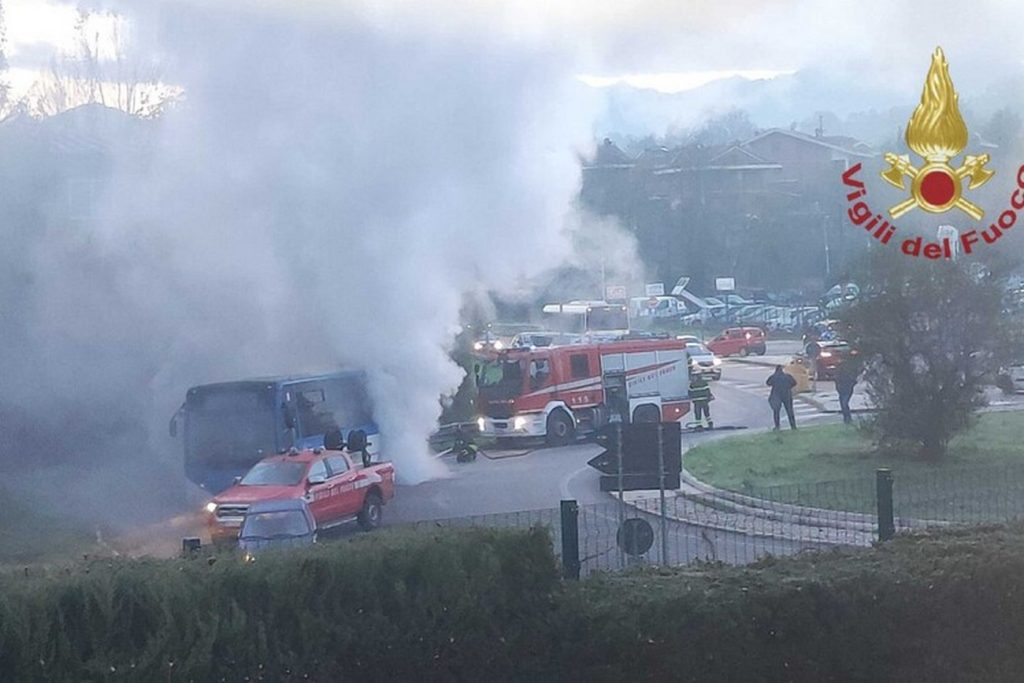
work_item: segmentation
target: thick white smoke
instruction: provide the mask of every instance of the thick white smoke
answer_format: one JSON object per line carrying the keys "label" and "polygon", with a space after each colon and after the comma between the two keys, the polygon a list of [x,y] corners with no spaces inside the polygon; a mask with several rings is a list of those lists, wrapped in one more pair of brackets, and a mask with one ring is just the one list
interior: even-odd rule
{"label": "thick white smoke", "polygon": [[[159,145],[141,158],[132,147],[120,159],[95,232],[75,237],[73,255],[59,248],[40,257],[37,266],[56,274],[40,296],[40,337],[79,336],[89,353],[109,355],[91,369],[98,375],[119,366],[118,393],[150,401],[156,440],[165,434],[166,420],[191,384],[263,374],[317,370],[344,364],[367,368],[387,450],[406,483],[442,474],[424,441],[437,423],[439,395],[456,389],[462,372],[448,357],[465,292],[508,288],[566,260],[572,244],[565,230],[580,178],[576,153],[589,137],[590,116],[565,55],[481,33],[457,36],[392,27],[354,12],[303,15],[296,10],[265,13],[203,3],[156,3],[128,16],[160,52],[167,66],[166,80],[184,88],[184,100],[159,123]],[[61,342],[57,341],[45,360],[60,368]],[[90,265],[71,267],[84,252]],[[102,289],[92,280],[101,271]]]}

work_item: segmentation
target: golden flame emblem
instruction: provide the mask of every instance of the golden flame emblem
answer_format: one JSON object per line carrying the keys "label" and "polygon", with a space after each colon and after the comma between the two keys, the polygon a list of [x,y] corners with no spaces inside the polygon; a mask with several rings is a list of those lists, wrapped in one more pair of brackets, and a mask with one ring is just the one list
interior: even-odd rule
{"label": "golden flame emblem", "polygon": [[888,183],[905,190],[904,177],[911,180],[911,197],[889,209],[889,213],[894,220],[917,206],[930,213],[942,213],[956,206],[977,221],[985,215],[981,208],[963,197],[962,179],[970,177],[969,189],[975,189],[989,180],[995,172],[984,168],[990,159],[988,154],[965,156],[960,168],[953,168],[948,161],[961,153],[968,143],[968,130],[958,108],[958,97],[949,74],[948,64],[940,47],[933,54],[920,101],[909,121],[905,135],[907,146],[926,161],[925,165],[919,169],[912,164],[909,155],[885,154],[885,161],[891,166],[880,174]]}

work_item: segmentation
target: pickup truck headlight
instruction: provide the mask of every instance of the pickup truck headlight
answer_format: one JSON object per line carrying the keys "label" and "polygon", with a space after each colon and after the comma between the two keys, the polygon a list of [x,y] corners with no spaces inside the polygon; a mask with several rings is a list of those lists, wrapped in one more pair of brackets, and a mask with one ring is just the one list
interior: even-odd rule
{"label": "pickup truck headlight", "polygon": [[486,422],[484,417],[480,417],[477,421],[478,430],[481,432],[485,431]]}
{"label": "pickup truck headlight", "polygon": [[207,503],[205,507],[206,512],[212,514],[216,512],[217,507],[216,503],[212,502]]}
{"label": "pickup truck headlight", "polygon": [[514,430],[521,430],[525,429],[528,421],[526,417],[520,416],[516,416],[513,421],[513,426]]}

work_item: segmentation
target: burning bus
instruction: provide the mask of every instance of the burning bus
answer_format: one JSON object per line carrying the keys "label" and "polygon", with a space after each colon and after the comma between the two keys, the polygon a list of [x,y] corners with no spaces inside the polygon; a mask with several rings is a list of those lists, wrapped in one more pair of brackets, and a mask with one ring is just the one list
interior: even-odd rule
{"label": "burning bus", "polygon": [[176,437],[182,425],[185,472],[188,479],[212,494],[223,491],[264,457],[284,452],[294,447],[300,450],[324,447],[324,434],[339,429],[345,434],[357,429],[366,432],[371,460],[379,459],[378,428],[374,421],[371,401],[367,393],[365,374],[357,371],[341,371],[330,374],[257,379],[201,385],[188,389],[184,403],[171,420],[169,427],[171,437]]}

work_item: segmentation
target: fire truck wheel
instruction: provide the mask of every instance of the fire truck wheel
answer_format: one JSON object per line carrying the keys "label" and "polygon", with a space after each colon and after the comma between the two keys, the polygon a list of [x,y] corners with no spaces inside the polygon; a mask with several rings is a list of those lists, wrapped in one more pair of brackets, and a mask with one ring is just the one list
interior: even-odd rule
{"label": "fire truck wheel", "polygon": [[382,500],[379,494],[374,491],[367,494],[363,507],[357,517],[358,524],[365,531],[371,531],[379,526],[382,518],[383,504]]}
{"label": "fire truck wheel", "polygon": [[547,431],[546,440],[549,446],[559,446],[571,443],[575,435],[575,428],[572,420],[563,410],[554,410],[549,416],[547,420]]}

